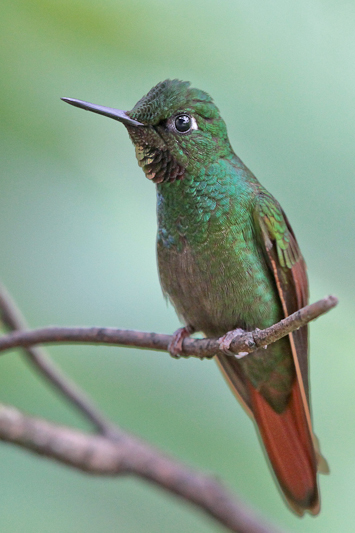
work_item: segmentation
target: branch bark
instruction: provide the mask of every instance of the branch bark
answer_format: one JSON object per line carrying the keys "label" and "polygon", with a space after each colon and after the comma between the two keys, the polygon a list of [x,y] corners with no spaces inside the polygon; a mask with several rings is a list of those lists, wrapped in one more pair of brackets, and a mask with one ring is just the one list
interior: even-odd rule
{"label": "branch bark", "polygon": [[[168,347],[173,337],[170,335],[137,331],[95,327],[48,327],[27,331],[17,331],[0,338],[0,352],[17,347],[26,347],[43,344],[83,343],[135,347],[163,351],[168,351]],[[258,348],[269,345],[314,320],[337,305],[338,299],[331,295],[323,299],[304,307],[276,324],[263,330],[255,330],[251,332],[244,332],[236,336],[231,343],[229,350],[232,354],[250,354]],[[221,352],[219,340],[215,338],[201,339],[186,338],[183,342],[181,355],[187,357],[210,358]]]}
{"label": "branch bark", "polygon": [[56,425],[44,420],[27,416],[11,406],[0,405],[0,440],[18,445],[37,454],[50,458],[90,474],[112,476],[131,474],[147,480],[197,506],[233,532],[244,533],[281,533],[276,528],[267,524],[264,519],[258,517],[241,502],[229,493],[219,481],[212,477],[194,470],[168,456],[126,432],[116,441],[103,436],[89,435],[67,427]]}
{"label": "branch bark", "polygon": [[[99,410],[81,389],[67,376],[57,367],[41,347],[23,347],[24,355],[29,363],[68,401],[88,420],[90,421],[99,433],[116,438],[120,436],[120,432],[118,427],[113,425]],[[0,314],[1,320],[6,328],[11,331],[21,331],[27,329],[27,324],[22,314],[13,299],[4,286],[0,283]]]}

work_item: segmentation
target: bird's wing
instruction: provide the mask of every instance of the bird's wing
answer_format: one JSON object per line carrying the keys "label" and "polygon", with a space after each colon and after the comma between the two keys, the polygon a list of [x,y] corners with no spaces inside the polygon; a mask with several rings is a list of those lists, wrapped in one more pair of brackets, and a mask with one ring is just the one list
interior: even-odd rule
{"label": "bird's wing", "polygon": [[[265,254],[266,260],[273,274],[282,305],[285,317],[308,304],[308,284],[306,272],[306,266],[292,229],[283,210],[274,198],[266,190],[257,195],[254,218],[257,236]],[[302,395],[309,424],[310,426],[309,403],[308,367],[308,336],[307,325],[292,334],[290,340],[298,378],[301,382]],[[252,416],[250,399],[248,388],[238,362],[233,358],[223,355],[218,357],[218,363],[232,389],[248,414]]]}
{"label": "bird's wing", "polygon": [[[282,305],[285,317],[308,304],[308,283],[306,271],[306,266],[294,234],[287,218],[281,207],[273,197],[266,191],[258,195],[254,214],[255,226],[268,263],[274,277],[278,292]],[[302,392],[305,409],[309,416],[308,354],[308,328],[305,326],[289,335],[295,365]]]}
{"label": "bird's wing", "polygon": [[[265,190],[257,196],[256,204],[253,215],[258,239],[265,253],[266,260],[275,280],[284,311],[285,317],[308,304],[308,285],[305,264],[293,232],[285,214],[275,199]],[[228,356],[220,355],[217,359],[224,376],[249,416],[253,417],[248,387],[238,361]],[[308,351],[308,336],[307,327],[303,327],[290,336],[291,345],[296,368],[301,377],[303,395],[306,406],[305,410],[309,420]]]}
{"label": "bird's wing", "polygon": [[[290,224],[280,205],[265,189],[257,196],[254,214],[255,226],[268,263],[274,278],[285,316],[289,315],[308,304],[308,283],[306,271],[306,265],[301,253],[296,239]],[[308,365],[308,327],[305,326],[289,335],[290,342],[299,386],[303,405],[316,454],[319,472],[329,473],[329,468],[327,462],[321,454],[318,440],[312,429],[309,398]]]}
{"label": "bird's wing", "polygon": [[[275,411],[258,389],[241,374],[237,372],[238,364],[232,357],[230,363],[219,357],[219,362],[225,372],[232,387],[236,390],[246,408],[251,411],[259,430],[267,454],[285,496],[291,507],[297,514],[302,515],[306,510],[316,515],[320,510],[316,471],[327,472],[327,464],[321,456],[312,428],[309,403],[308,372],[308,355],[307,326],[288,336],[296,373],[296,378],[293,383],[287,405],[280,413]],[[289,222],[276,200],[266,191],[260,190],[255,199],[253,214],[256,237],[263,252],[267,263],[273,276],[285,317],[308,304],[308,285],[305,264]]]}

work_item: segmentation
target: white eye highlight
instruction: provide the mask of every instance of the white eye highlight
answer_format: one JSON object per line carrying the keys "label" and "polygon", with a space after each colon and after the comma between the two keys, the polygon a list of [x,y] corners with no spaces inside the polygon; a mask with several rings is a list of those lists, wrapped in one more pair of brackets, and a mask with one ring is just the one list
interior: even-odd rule
{"label": "white eye highlight", "polygon": [[196,120],[192,115],[191,117],[191,130],[198,130],[198,126]]}

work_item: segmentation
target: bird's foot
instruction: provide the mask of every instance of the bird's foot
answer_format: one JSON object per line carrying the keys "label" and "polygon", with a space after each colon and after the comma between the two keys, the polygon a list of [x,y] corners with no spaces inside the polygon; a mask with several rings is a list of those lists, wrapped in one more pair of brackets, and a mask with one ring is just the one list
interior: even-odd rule
{"label": "bird's foot", "polygon": [[168,347],[169,354],[174,358],[179,359],[182,355],[183,348],[182,346],[184,339],[190,336],[196,330],[192,326],[188,325],[187,326],[180,328],[176,330],[170,343]]}
{"label": "bird's foot", "polygon": [[224,352],[226,355],[230,356],[234,356],[239,359],[244,357],[249,354],[247,353],[249,352],[241,352],[237,354],[234,353],[229,350],[231,344],[234,339],[241,335],[245,333],[244,329],[239,328],[234,329],[228,332],[223,336],[219,338],[219,346],[220,350]]}

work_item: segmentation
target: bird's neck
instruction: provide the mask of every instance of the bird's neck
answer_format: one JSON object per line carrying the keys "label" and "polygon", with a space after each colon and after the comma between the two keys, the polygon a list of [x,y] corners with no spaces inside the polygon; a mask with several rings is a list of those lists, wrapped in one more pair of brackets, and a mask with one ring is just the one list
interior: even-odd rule
{"label": "bird's neck", "polygon": [[217,233],[225,228],[230,211],[237,209],[239,200],[242,204],[249,193],[251,186],[250,177],[246,168],[238,158],[234,155],[229,158],[220,159],[197,172],[193,174],[186,173],[181,180],[170,183],[162,183],[157,185],[158,239],[164,240],[164,246],[182,246],[182,241],[199,242],[203,240],[207,231]]}

